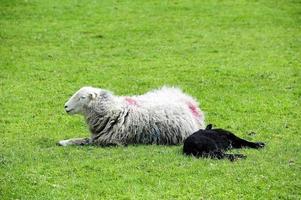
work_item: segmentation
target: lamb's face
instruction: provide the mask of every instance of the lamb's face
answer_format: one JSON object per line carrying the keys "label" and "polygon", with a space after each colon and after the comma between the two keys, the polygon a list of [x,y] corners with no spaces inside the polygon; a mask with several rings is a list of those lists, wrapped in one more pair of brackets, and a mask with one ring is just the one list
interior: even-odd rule
{"label": "lamb's face", "polygon": [[74,94],[65,104],[65,109],[68,114],[83,114],[85,106],[88,106],[90,102],[93,98],[95,98],[97,90],[96,88],[88,87],[83,87]]}

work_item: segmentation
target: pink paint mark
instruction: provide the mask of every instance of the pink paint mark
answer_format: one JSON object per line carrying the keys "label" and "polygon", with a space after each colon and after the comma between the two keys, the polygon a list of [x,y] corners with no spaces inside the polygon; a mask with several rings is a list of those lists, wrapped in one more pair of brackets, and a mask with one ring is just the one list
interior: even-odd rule
{"label": "pink paint mark", "polygon": [[197,106],[190,102],[187,103],[187,104],[193,115],[198,118],[201,117],[201,114]]}
{"label": "pink paint mark", "polygon": [[129,104],[127,105],[131,105],[138,106],[138,105],[137,101],[129,97],[125,97],[125,101]]}

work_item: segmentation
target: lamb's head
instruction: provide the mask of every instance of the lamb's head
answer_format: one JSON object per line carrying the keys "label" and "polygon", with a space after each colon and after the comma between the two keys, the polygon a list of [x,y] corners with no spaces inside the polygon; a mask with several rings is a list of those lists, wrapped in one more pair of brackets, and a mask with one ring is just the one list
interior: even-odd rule
{"label": "lamb's head", "polygon": [[83,87],[75,93],[65,104],[65,109],[68,114],[84,114],[85,108],[87,108],[92,100],[96,98],[100,91],[100,89],[91,87]]}

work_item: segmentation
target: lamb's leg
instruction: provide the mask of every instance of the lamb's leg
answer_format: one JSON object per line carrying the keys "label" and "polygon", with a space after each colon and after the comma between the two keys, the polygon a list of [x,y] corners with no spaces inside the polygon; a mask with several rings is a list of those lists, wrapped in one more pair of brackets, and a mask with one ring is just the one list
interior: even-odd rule
{"label": "lamb's leg", "polygon": [[236,139],[232,140],[232,147],[235,148],[247,148],[245,147],[257,149],[262,148],[265,146],[265,143],[261,142],[251,142],[237,137]]}
{"label": "lamb's leg", "polygon": [[57,143],[57,144],[61,146],[78,145],[76,146],[90,145],[91,143],[91,139],[89,138],[72,138],[74,139],[62,140]]}
{"label": "lamb's leg", "polygon": [[245,155],[241,154],[224,154],[224,158],[226,158],[230,160],[230,161],[234,161],[238,159],[244,159],[247,157]]}
{"label": "lamb's leg", "polygon": [[231,142],[232,148],[244,148],[246,147],[253,148],[257,149],[262,148],[266,145],[262,142],[251,142],[240,138],[236,136],[232,133],[229,133],[228,132],[227,137]]}
{"label": "lamb's leg", "polygon": [[245,159],[246,157],[245,155],[241,154],[227,154],[223,152],[219,151],[214,151],[216,152],[209,152],[211,153],[207,156],[209,157],[217,159],[229,159],[230,161],[234,161],[238,159]]}

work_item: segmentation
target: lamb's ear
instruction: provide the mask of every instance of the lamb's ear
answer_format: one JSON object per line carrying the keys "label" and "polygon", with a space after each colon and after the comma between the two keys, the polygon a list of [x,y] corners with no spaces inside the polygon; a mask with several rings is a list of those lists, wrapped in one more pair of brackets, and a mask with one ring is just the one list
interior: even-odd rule
{"label": "lamb's ear", "polygon": [[97,93],[93,92],[92,91],[89,95],[89,98],[93,100],[94,99],[97,97]]}
{"label": "lamb's ear", "polygon": [[212,129],[213,124],[212,126],[212,124],[208,124],[205,130],[209,130]]}

